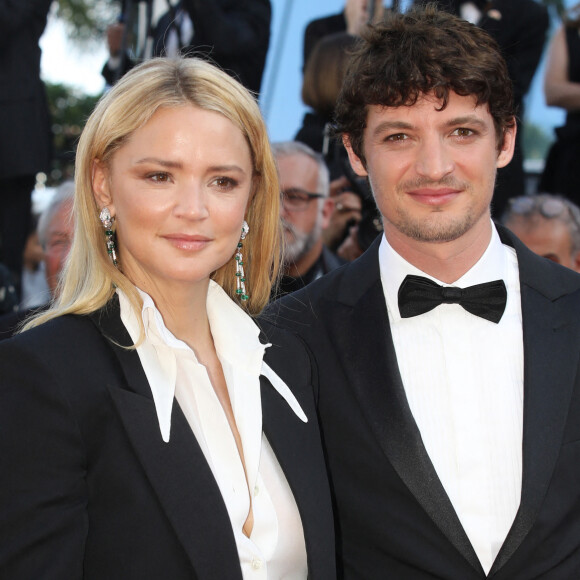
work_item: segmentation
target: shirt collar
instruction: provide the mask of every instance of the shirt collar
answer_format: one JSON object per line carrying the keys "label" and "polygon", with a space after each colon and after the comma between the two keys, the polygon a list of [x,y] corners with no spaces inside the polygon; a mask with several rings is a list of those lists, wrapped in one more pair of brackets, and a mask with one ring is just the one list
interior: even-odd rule
{"label": "shirt collar", "polygon": [[381,280],[389,311],[394,320],[400,320],[398,305],[398,290],[406,275],[416,275],[428,278],[443,286],[456,286],[461,288],[500,279],[508,279],[506,270],[508,266],[505,253],[507,249],[515,255],[515,251],[511,248],[502,244],[495,226],[492,221],[492,233],[488,247],[475,265],[456,281],[451,284],[445,283],[422,271],[403,258],[392,248],[383,234],[379,249],[379,263]]}
{"label": "shirt collar", "polygon": [[[309,421],[300,405],[290,389],[278,375],[263,360],[265,351],[271,344],[262,344],[259,339],[260,330],[249,315],[240,308],[225,292],[218,284],[210,280],[206,305],[211,330],[218,356],[222,362],[226,361],[232,368],[244,371],[254,376],[264,375],[297,416],[304,422]],[[141,317],[145,332],[145,340],[137,349],[151,388],[162,435],[164,441],[169,442],[171,414],[175,393],[176,367],[176,355],[180,351],[191,352],[196,357],[187,344],[174,336],[165,325],[161,314],[148,294],[137,288],[142,301]],[[140,333],[139,320],[127,297],[121,290],[117,289],[119,298],[121,319],[134,343],[138,340]]]}

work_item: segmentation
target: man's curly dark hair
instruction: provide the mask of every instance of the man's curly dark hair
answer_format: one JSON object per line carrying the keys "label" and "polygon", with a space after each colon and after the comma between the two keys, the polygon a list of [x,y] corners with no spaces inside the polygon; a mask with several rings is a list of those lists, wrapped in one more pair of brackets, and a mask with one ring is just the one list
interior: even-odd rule
{"label": "man's curly dark hair", "polygon": [[462,96],[473,96],[477,105],[487,104],[495,125],[498,151],[503,144],[505,131],[515,125],[511,79],[498,45],[488,33],[460,18],[438,9],[432,3],[424,7],[412,9],[405,13],[389,13],[383,22],[368,27],[362,35],[362,41],[354,48],[335,112],[335,132],[347,136],[354,152],[366,166],[363,148],[363,137],[369,105],[392,107],[412,106],[421,96],[432,93],[441,101],[441,110],[447,106],[450,91]]}

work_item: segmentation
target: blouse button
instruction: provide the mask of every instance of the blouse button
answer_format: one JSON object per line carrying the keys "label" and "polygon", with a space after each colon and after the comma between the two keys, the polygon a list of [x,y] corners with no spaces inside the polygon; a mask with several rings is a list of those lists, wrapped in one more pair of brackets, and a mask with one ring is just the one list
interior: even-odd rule
{"label": "blouse button", "polygon": [[253,569],[256,570],[262,569],[261,568],[263,564],[262,560],[256,557],[254,557],[251,564]]}

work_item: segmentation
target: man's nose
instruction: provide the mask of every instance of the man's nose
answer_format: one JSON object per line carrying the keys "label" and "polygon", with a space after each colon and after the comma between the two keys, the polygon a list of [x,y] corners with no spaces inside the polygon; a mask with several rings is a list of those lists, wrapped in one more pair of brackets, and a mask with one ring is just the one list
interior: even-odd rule
{"label": "man's nose", "polygon": [[419,145],[416,163],[416,170],[418,174],[433,181],[438,181],[454,171],[454,162],[450,150],[444,141],[436,135],[423,140]]}

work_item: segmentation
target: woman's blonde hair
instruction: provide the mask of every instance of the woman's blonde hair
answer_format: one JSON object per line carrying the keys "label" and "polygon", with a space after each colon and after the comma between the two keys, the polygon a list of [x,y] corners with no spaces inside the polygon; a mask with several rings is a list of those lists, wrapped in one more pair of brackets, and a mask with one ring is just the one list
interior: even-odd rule
{"label": "woman's blonde hair", "polygon": [[[134,286],[112,262],[106,250],[104,230],[99,218],[100,209],[95,201],[92,184],[94,162],[98,161],[106,165],[136,130],[145,125],[158,109],[191,105],[223,115],[241,130],[250,148],[253,166],[253,189],[246,216],[250,229],[243,246],[248,300],[241,303],[251,315],[258,314],[268,302],[272,286],[279,276],[281,236],[279,216],[280,197],[276,165],[270,146],[266,127],[255,99],[241,84],[208,62],[197,58],[170,59],[156,58],[145,62],[131,70],[100,100],[87,121],[79,141],[76,155],[74,212],[75,222],[74,239],[58,290],[58,296],[49,310],[33,318],[24,328],[35,326],[63,314],[87,314],[104,306],[112,298],[116,286],[127,295],[135,309],[140,309],[141,301]],[[212,278],[236,301],[235,263],[233,258],[212,274]]]}

